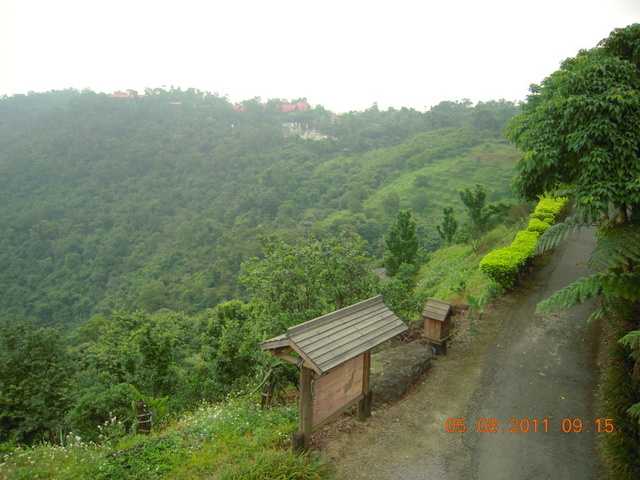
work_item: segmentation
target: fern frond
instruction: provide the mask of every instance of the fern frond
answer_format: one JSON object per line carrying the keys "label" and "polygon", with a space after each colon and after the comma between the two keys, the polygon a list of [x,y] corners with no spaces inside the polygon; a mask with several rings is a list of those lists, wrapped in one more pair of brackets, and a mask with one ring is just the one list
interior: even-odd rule
{"label": "fern frond", "polygon": [[610,300],[620,299],[632,302],[640,301],[640,277],[636,272],[614,273],[601,273],[597,274],[602,278],[602,287],[601,294]]}
{"label": "fern frond", "polygon": [[633,405],[627,410],[627,412],[631,417],[638,419],[640,424],[640,403],[637,403]]}
{"label": "fern frond", "polygon": [[600,272],[580,279],[556,292],[546,299],[538,304],[537,313],[546,314],[556,309],[565,309],[577,304],[582,303],[590,299],[601,295],[609,299],[620,299],[632,301],[636,301],[640,300],[640,277],[631,272],[624,273]]}
{"label": "fern frond", "polygon": [[618,224],[603,230],[598,234],[599,239],[597,244],[591,255],[588,263],[591,268],[596,270],[621,267],[620,266],[630,261],[635,264],[640,263],[640,225],[636,222],[629,222]]}
{"label": "fern frond", "polygon": [[602,306],[598,308],[587,318],[587,323],[591,323],[602,318],[604,318],[607,312],[606,307]]}
{"label": "fern frond", "polygon": [[582,212],[578,212],[573,216],[567,218],[563,223],[559,223],[546,230],[540,238],[537,244],[534,254],[538,255],[556,247],[561,242],[565,240],[570,235],[582,229],[593,225],[593,218],[586,213]]}
{"label": "fern frond", "polygon": [[640,330],[636,330],[628,333],[617,342],[631,349],[632,350],[631,357],[636,360],[640,359]]}
{"label": "fern frond", "polygon": [[602,279],[598,273],[590,276],[580,278],[573,283],[555,292],[549,297],[538,304],[536,313],[547,314],[556,309],[564,309],[569,308],[579,303],[583,303],[589,299],[597,296],[601,293],[602,287]]}

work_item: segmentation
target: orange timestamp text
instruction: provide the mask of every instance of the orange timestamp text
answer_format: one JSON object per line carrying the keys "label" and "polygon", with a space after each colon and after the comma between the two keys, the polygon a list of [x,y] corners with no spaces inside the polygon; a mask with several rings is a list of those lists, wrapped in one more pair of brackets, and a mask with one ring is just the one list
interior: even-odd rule
{"label": "orange timestamp text", "polygon": [[614,431],[614,425],[612,419],[583,420],[579,418],[566,418],[559,422],[548,418],[541,419],[511,418],[507,427],[500,423],[496,418],[481,418],[474,422],[468,423],[467,419],[463,418],[448,418],[445,423],[445,431],[450,433],[547,433],[550,431],[560,431],[564,433],[610,433]]}

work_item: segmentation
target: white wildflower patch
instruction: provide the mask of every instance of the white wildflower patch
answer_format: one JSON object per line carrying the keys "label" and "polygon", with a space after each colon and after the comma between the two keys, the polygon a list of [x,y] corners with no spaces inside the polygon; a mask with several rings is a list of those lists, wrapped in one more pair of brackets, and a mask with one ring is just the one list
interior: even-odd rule
{"label": "white wildflower patch", "polygon": [[1,458],[0,469],[0,478],[8,480],[17,480],[39,478],[80,478],[78,475],[85,471],[87,475],[105,461],[98,448],[93,442],[84,443],[79,436],[70,433],[64,439],[64,445],[58,445],[45,443],[34,447],[18,446],[12,451]]}

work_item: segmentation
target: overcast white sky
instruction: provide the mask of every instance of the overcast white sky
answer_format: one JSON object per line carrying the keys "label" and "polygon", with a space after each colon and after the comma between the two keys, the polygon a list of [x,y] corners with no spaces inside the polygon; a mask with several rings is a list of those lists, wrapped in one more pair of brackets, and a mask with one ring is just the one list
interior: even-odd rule
{"label": "overcast white sky", "polygon": [[583,48],[590,48],[616,28],[640,21],[640,0],[439,0],[397,0],[379,3],[371,0],[325,0],[313,2],[296,0],[188,0],[165,2],[154,0],[0,0],[0,95],[69,88],[88,88],[99,92],[172,86],[216,92],[234,102],[258,96],[264,99],[306,97],[312,105],[320,104],[333,111],[364,110],[376,102],[381,108],[406,106],[422,110],[443,100],[524,100],[530,83],[537,83],[558,68],[560,62]]}

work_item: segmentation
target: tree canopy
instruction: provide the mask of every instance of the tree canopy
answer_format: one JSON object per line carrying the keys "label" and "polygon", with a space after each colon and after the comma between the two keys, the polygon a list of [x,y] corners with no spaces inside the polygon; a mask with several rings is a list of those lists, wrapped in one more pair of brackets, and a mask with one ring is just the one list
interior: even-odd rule
{"label": "tree canopy", "polygon": [[513,118],[507,125],[506,134],[525,153],[516,166],[515,190],[523,197],[532,200],[542,194],[566,190],[573,194],[578,205],[593,214],[605,215],[611,204],[625,212],[627,206],[634,207],[640,202],[640,149],[638,141],[640,137],[640,24],[634,24],[624,28],[616,29],[593,49],[580,51],[578,55],[563,62],[561,68],[542,81],[541,85],[532,85],[522,114]]}
{"label": "tree canopy", "polygon": [[[640,262],[640,30],[640,23],[616,29],[593,49],[580,51],[576,57],[565,60],[560,69],[549,76],[539,85],[533,85],[522,114],[513,118],[506,127],[507,137],[526,153],[516,164],[517,177],[513,185],[520,196],[531,199],[544,193],[563,191],[574,195],[578,213],[564,223],[548,229],[539,242],[546,248],[554,245],[574,229],[591,225],[593,216],[598,219],[597,245],[589,260],[589,266],[597,271],[556,292],[537,307],[540,312],[547,313],[554,308],[565,308],[592,298],[600,297],[600,306],[590,318],[623,318],[624,325],[619,344],[628,348],[615,354],[626,371],[620,378],[634,379],[623,386],[633,394],[625,399],[608,399],[618,405],[611,410],[619,423],[632,424],[630,416],[637,420],[628,435],[637,451],[638,425],[640,418],[640,403],[632,404],[638,398],[637,379],[640,363],[640,330],[636,330],[640,325],[640,278],[634,267]],[[615,214],[610,216],[610,206],[615,207]]]}
{"label": "tree canopy", "polygon": [[263,258],[254,257],[243,265],[247,273],[242,277],[242,281],[248,286],[253,295],[253,302],[259,313],[265,320],[265,327],[262,331],[271,336],[282,333],[286,328],[369,298],[376,292],[377,280],[373,273],[371,259],[366,254],[365,243],[359,236],[351,237],[342,236],[337,238],[319,240],[313,237],[296,245],[288,244],[276,237],[264,238]]}
{"label": "tree canopy", "polygon": [[[65,90],[0,98],[0,250],[0,315],[16,319],[34,318],[39,325],[81,326],[93,316],[108,316],[112,310],[142,310],[152,313],[163,308],[193,314],[232,299],[247,300],[246,289],[238,279],[242,263],[261,253],[257,236],[275,233],[289,241],[312,232],[321,239],[354,232],[367,241],[367,253],[382,256],[384,228],[399,209],[410,208],[424,219],[439,213],[449,194],[430,196],[435,184],[429,180],[442,165],[477,150],[473,157],[461,160],[451,175],[482,182],[489,160],[501,174],[492,178],[502,195],[511,195],[505,183],[516,151],[499,139],[501,125],[519,109],[511,102],[488,102],[475,105],[447,101],[427,112],[373,108],[336,117],[320,106],[287,113],[270,108],[286,100],[247,100],[240,111],[219,95],[201,90],[147,89],[144,97],[115,97],[90,91]],[[302,133],[319,132],[327,138],[309,139]],[[419,173],[425,180],[413,189],[411,180]],[[283,124],[299,126],[298,134],[283,129]],[[403,185],[393,183],[403,177]]]}
{"label": "tree canopy", "polygon": [[[544,310],[566,306],[600,295],[605,297],[605,307],[621,300],[640,302],[640,293],[633,269],[640,259],[638,219],[638,207],[640,200],[640,56],[640,23],[616,29],[593,49],[580,51],[577,57],[565,60],[560,69],[545,79],[541,86],[534,85],[522,114],[513,118],[506,127],[507,136],[526,153],[516,164],[517,177],[513,185],[519,194],[529,199],[546,192],[563,190],[574,195],[578,210],[578,216],[548,230],[541,240],[541,245],[552,246],[574,229],[591,224],[591,216],[599,219],[598,244],[590,260],[591,265],[604,267],[598,272],[559,291],[542,304]],[[611,205],[617,209],[612,219],[609,212]],[[595,315],[602,315],[605,310],[599,309]]]}
{"label": "tree canopy", "polygon": [[[519,109],[512,102],[445,102],[428,112],[373,108],[336,117],[320,106],[286,113],[278,106],[286,100],[248,100],[240,107],[209,91],[170,89],[114,96],[88,91],[69,90],[0,97],[0,320],[0,358],[0,441],[35,442],[72,433],[97,441],[109,428],[131,421],[132,389],[149,398],[168,399],[165,407],[176,414],[202,402],[221,400],[228,393],[245,388],[272,367],[257,348],[264,335],[280,335],[289,326],[379,294],[377,278],[372,274],[375,258],[384,252],[384,229],[399,209],[409,209],[424,224],[470,182],[487,180],[500,189],[498,196],[510,195],[506,183],[516,151],[500,138],[500,126]],[[400,265],[399,273],[383,294],[400,312],[417,310],[406,294],[415,271]],[[447,170],[450,187],[432,195],[436,175]],[[426,228],[416,230],[419,240],[437,249],[437,239]]]}

